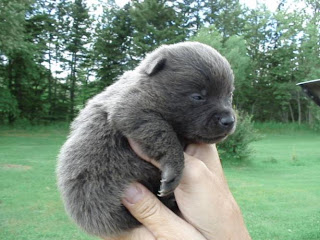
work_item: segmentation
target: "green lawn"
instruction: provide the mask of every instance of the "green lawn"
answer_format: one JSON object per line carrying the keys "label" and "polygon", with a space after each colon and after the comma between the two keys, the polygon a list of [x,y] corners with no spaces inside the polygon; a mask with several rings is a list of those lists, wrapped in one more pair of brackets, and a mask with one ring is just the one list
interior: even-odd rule
{"label": "green lawn", "polygon": [[[282,127],[278,128],[268,128],[259,126],[263,135],[263,139],[251,145],[256,150],[250,162],[246,164],[228,165],[225,169],[230,186],[242,210],[246,222],[253,239],[265,240],[270,239],[300,239],[313,240],[320,239],[320,134],[308,130]],[[55,186],[55,172],[56,156],[61,145],[64,141],[67,133],[66,129],[40,128],[25,130],[10,130],[2,128],[0,132],[0,239],[11,240],[65,239],[69,240],[94,239],[81,232],[68,218],[65,214]]]}
{"label": "green lawn", "polygon": [[50,239],[72,240],[95,239],[88,237],[74,226],[66,216],[55,185],[55,173],[56,157],[60,147],[66,138],[67,130],[56,131],[50,128],[46,132],[45,128],[40,130],[35,129],[26,131],[14,131],[4,130],[0,132],[0,228],[0,239],[13,240],[37,240],[41,239],[45,240]]}
{"label": "green lawn", "polygon": [[309,130],[300,130],[280,128],[270,129],[263,128],[263,139],[251,145],[255,151],[250,163],[246,166],[229,167],[225,168],[228,181],[232,191],[241,208],[252,238],[264,240],[270,239],[311,240],[320,240],[320,133],[315,133]]}

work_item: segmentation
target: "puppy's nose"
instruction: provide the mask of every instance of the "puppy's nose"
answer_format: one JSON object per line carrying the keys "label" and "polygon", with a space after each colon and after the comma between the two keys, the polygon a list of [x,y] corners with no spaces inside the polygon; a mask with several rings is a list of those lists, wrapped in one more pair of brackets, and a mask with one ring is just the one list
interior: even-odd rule
{"label": "puppy's nose", "polygon": [[220,117],[218,121],[219,121],[220,126],[224,127],[225,128],[229,128],[233,127],[233,125],[235,121],[235,119],[233,115],[225,115],[227,116]]}

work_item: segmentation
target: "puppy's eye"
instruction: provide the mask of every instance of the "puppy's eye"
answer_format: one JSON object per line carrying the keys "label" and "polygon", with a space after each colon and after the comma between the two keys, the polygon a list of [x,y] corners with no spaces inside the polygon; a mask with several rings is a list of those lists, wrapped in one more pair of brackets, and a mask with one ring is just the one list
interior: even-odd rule
{"label": "puppy's eye", "polygon": [[201,94],[195,93],[193,94],[191,94],[190,97],[193,101],[200,101],[198,102],[202,101],[205,101],[205,99]]}

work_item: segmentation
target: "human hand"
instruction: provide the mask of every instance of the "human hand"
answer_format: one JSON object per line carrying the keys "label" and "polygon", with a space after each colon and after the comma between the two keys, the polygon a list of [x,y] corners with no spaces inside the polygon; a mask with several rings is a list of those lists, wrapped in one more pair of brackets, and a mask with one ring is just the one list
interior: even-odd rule
{"label": "human hand", "polygon": [[[143,185],[136,183],[132,184],[127,190],[123,203],[135,218],[141,222],[143,226],[135,229],[124,235],[114,238],[108,238],[108,240],[129,240],[182,239],[186,240],[191,239],[207,240],[216,239],[250,239],[242,217],[241,212],[230,191],[224,176],[221,165],[215,145],[199,144],[193,144],[187,147],[185,155],[185,167],[180,184],[174,192],[176,200],[182,215],[180,218],[164,205],[150,192]],[[150,162],[156,166],[160,167],[158,163],[144,155],[138,145],[134,142],[129,140],[131,146],[138,155],[145,160]]]}
{"label": "human hand", "polygon": [[201,144],[192,144],[187,147],[185,157],[186,165],[180,185],[175,191],[175,197],[180,211],[184,219],[193,226],[207,239],[239,239],[244,240],[251,239],[245,225],[240,209],[233,196],[226,181],[216,147],[215,145]]}

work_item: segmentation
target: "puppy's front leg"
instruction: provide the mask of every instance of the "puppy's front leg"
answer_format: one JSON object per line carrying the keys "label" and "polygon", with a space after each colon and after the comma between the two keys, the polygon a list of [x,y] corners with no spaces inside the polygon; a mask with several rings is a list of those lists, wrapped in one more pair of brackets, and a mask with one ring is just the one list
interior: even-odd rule
{"label": "puppy's front leg", "polygon": [[[183,149],[175,133],[170,126],[163,127],[163,124],[156,124],[159,127],[155,128],[155,124],[150,124],[149,122],[150,126],[142,126],[146,129],[151,129],[148,127],[153,127],[149,135],[147,132],[144,139],[136,139],[141,145],[145,153],[150,157],[155,159],[160,162],[162,172],[160,189],[158,196],[162,197],[167,195],[173,192],[178,185],[182,176],[184,165],[184,160]],[[162,129],[160,126],[162,125]]]}
{"label": "puppy's front leg", "polygon": [[[179,183],[181,178],[184,166],[184,161],[183,148],[180,143],[176,134],[168,122],[155,113],[150,113],[146,114],[138,114],[140,117],[134,121],[128,121],[126,124],[121,125],[126,127],[122,130],[126,137],[131,138],[139,144],[144,152],[151,158],[159,161],[162,172],[162,176],[160,188],[158,196],[162,197],[172,193]],[[130,119],[132,120],[132,114]]]}

